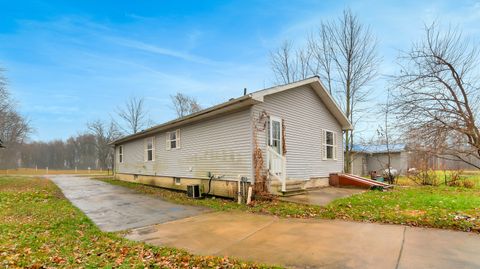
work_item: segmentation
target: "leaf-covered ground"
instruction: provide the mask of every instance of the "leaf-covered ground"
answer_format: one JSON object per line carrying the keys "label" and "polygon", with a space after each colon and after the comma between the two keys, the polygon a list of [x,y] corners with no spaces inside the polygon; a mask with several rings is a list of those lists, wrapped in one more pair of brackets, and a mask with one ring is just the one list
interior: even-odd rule
{"label": "leaf-covered ground", "polygon": [[217,211],[232,210],[237,210],[255,213],[264,213],[283,217],[340,219],[357,221],[402,224],[417,226],[480,232],[480,189],[476,188],[472,189],[442,186],[438,187],[419,186],[413,187],[397,187],[391,191],[386,192],[376,191],[371,191],[345,198],[336,200],[325,207],[292,203],[280,201],[266,201],[254,202],[251,206],[239,205],[231,200],[215,198],[210,198],[199,200],[187,198],[185,193],[173,191],[156,187],[110,179],[100,179],[106,182],[134,189],[140,192],[158,197],[176,203],[209,207]]}
{"label": "leaf-covered ground", "polygon": [[63,196],[61,192],[53,183],[46,179],[17,177],[0,177],[0,268],[7,268],[268,268],[264,266],[248,263],[225,257],[200,256],[192,255],[184,251],[171,248],[157,247],[127,240],[114,233],[105,233],[100,231],[83,213],[73,206]]}

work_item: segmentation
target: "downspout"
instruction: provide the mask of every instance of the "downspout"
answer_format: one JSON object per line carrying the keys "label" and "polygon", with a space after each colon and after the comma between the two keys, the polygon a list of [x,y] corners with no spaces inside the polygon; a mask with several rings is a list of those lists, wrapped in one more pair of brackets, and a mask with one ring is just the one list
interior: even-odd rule
{"label": "downspout", "polygon": [[[117,151],[117,146],[115,145],[113,145],[114,153],[113,151],[112,166],[112,175],[115,179],[116,171],[115,173],[116,168],[115,166],[117,154],[116,149]],[[108,174],[108,167],[107,169],[107,176]]]}
{"label": "downspout", "polygon": [[209,194],[211,190],[211,183],[214,177],[214,175],[210,172],[208,172],[209,181],[208,186],[208,190],[205,194],[204,192],[205,195],[209,195]]}
{"label": "downspout", "polygon": [[238,188],[237,195],[238,204],[241,204],[242,197],[241,196],[241,177],[239,174],[238,178],[237,183]]}

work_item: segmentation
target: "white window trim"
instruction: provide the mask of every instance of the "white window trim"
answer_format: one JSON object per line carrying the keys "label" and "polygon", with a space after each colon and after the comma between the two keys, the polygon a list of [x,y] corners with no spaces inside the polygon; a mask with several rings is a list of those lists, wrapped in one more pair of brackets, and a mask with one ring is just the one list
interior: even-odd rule
{"label": "white window trim", "polygon": [[[335,132],[331,130],[323,129],[322,138],[322,148],[324,153],[323,156],[323,160],[331,161],[333,160],[337,160],[338,158],[337,153],[338,147],[338,143],[337,138],[338,140],[337,132]],[[329,132],[333,134],[333,144],[329,144],[327,145],[326,141],[327,139],[327,132]],[[333,154],[332,158],[327,158],[327,146],[334,146],[333,147]]]}
{"label": "white window trim", "polygon": [[[151,162],[155,161],[155,136],[151,136],[153,137],[148,137],[144,139],[144,161],[147,162]],[[148,160],[148,153],[149,149],[148,148],[148,144],[151,140],[152,146],[152,150],[151,148],[152,154],[152,160]]]}
{"label": "white window trim", "polygon": [[119,147],[118,156],[119,160],[118,158],[119,163],[123,163],[124,161],[124,149],[123,145],[120,145]]}
{"label": "white window trim", "polygon": [[[180,129],[176,129],[178,130],[167,132],[166,133],[166,150],[179,149],[181,148],[181,144],[180,143],[181,139],[180,134]],[[170,137],[171,132],[177,134],[175,135],[176,139],[175,140],[171,140]],[[176,141],[176,146],[175,148],[171,148],[171,143],[172,141]]]}

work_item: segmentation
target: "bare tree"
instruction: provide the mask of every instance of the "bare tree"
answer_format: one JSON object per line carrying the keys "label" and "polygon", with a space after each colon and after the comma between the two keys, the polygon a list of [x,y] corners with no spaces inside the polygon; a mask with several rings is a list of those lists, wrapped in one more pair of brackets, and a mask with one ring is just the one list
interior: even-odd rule
{"label": "bare tree", "polygon": [[200,111],[202,108],[198,101],[193,97],[191,97],[181,93],[176,93],[178,94],[172,95],[170,96],[176,113],[179,118],[183,117],[196,112]]}
{"label": "bare tree", "polygon": [[95,136],[95,147],[99,164],[99,167],[104,169],[111,168],[113,161],[114,153],[113,148],[108,144],[121,136],[117,126],[113,122],[107,123],[97,120],[87,124],[87,126],[91,134]]}
{"label": "bare tree", "polygon": [[293,41],[285,40],[277,50],[270,52],[271,63],[271,67],[276,78],[276,82],[279,84],[286,84],[313,76],[312,69],[314,69],[310,66],[313,62],[312,57],[312,51],[308,48],[300,48],[294,49]]}
{"label": "bare tree", "polygon": [[421,138],[425,149],[431,148],[431,152],[441,158],[465,162],[480,169],[480,135],[478,115],[480,108],[479,57],[478,44],[474,44],[463,38],[461,33],[458,29],[450,27],[443,32],[434,22],[431,26],[425,26],[425,35],[422,40],[413,44],[411,49],[400,56],[400,73],[395,76],[396,96],[398,101],[396,109],[399,119],[403,126],[408,127],[411,133],[421,134]]}
{"label": "bare tree", "polygon": [[31,131],[31,129],[28,120],[24,117],[18,112],[16,107],[16,103],[11,97],[6,84],[6,80],[1,73],[4,70],[0,69],[0,138],[5,145],[22,143]]}
{"label": "bare tree", "polygon": [[394,142],[399,140],[399,136],[394,132],[395,126],[392,124],[393,120],[391,119],[392,115],[392,108],[391,93],[390,89],[387,90],[387,94],[385,103],[381,106],[380,112],[383,117],[383,122],[377,130],[377,135],[379,139],[380,144],[384,144],[386,148],[387,162],[383,164],[385,168],[382,172],[387,176],[387,181],[391,184],[395,184],[395,177],[398,175],[392,172],[392,146]]}
{"label": "bare tree", "polygon": [[116,111],[117,115],[124,124],[117,124],[121,130],[127,134],[134,134],[144,129],[149,125],[150,121],[148,117],[148,112],[145,108],[144,98],[131,97],[125,104],[123,107],[118,107]]}
{"label": "bare tree", "polygon": [[333,63],[334,51],[331,43],[329,38],[330,36],[330,32],[329,28],[326,23],[322,23],[319,27],[315,33],[310,34],[308,41],[308,46],[312,56],[314,63],[310,65],[311,71],[314,74],[318,74],[320,78],[326,85],[328,91],[332,95],[333,71]]}
{"label": "bare tree", "polygon": [[[329,38],[331,54],[324,54],[332,59],[336,72],[335,78],[338,82],[335,93],[344,112],[352,124],[356,124],[360,112],[362,108],[362,103],[366,102],[371,89],[366,87],[377,74],[377,66],[380,60],[377,54],[377,42],[369,28],[362,25],[354,14],[350,10],[346,10],[338,21],[325,24],[324,30]],[[348,130],[344,132],[345,150],[345,165],[344,169],[347,173],[351,171],[352,160],[350,155],[354,144],[354,130]]]}
{"label": "bare tree", "polygon": [[17,165],[19,151],[19,147],[25,140],[32,131],[28,120],[18,112],[15,101],[10,97],[5,78],[2,76],[0,68],[0,138],[2,146],[7,147],[0,152],[0,167],[8,168]]}
{"label": "bare tree", "polygon": [[[308,37],[308,46],[303,50],[298,50],[294,54],[292,42],[286,42],[276,51],[271,54],[272,69],[279,82],[289,83],[313,75],[318,75],[326,84],[327,89],[339,103],[347,117],[354,126],[360,118],[363,109],[363,105],[371,91],[368,85],[377,75],[377,66],[380,62],[377,52],[377,42],[370,29],[361,24],[356,15],[347,9],[339,19],[331,22],[322,22],[317,31]],[[345,172],[350,172],[352,163],[351,153],[354,142],[354,130],[344,131],[345,151]],[[306,66],[307,72],[303,71]]]}

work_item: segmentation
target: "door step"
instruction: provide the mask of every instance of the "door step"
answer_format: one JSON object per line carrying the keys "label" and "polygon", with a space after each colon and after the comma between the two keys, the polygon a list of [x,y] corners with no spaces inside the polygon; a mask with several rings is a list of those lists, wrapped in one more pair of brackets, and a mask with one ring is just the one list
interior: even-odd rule
{"label": "door step", "polygon": [[291,196],[303,194],[307,192],[306,190],[299,186],[294,186],[290,187],[287,187],[286,191],[283,191],[285,192],[280,191],[281,195],[282,196],[286,197]]}
{"label": "door step", "polygon": [[282,191],[282,185],[280,181],[276,179],[270,182],[270,190],[272,194],[280,196],[292,196],[306,193],[307,192],[304,187],[305,187],[305,180],[303,180],[287,179],[286,184],[286,191]]}

